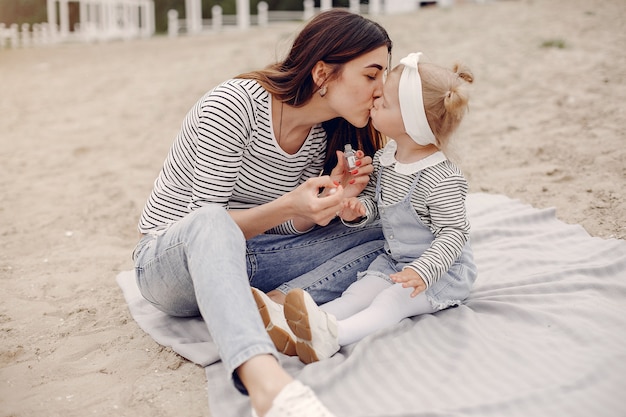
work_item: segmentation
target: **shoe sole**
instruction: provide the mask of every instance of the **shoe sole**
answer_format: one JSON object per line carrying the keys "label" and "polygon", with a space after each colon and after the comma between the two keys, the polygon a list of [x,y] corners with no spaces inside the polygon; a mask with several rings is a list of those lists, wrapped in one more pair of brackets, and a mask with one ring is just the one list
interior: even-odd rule
{"label": "shoe sole", "polygon": [[293,332],[300,340],[297,341],[295,348],[298,356],[303,363],[307,364],[318,361],[320,361],[315,351],[310,344],[306,343],[312,341],[312,333],[306,306],[303,294],[303,290],[299,289],[294,289],[288,293],[286,297],[284,314],[288,324]]}
{"label": "shoe sole", "polygon": [[274,325],[271,320],[271,316],[268,308],[261,296],[254,291],[252,291],[253,296],[259,312],[267,332],[278,351],[289,356],[296,356],[297,352],[296,345],[289,334],[279,327]]}

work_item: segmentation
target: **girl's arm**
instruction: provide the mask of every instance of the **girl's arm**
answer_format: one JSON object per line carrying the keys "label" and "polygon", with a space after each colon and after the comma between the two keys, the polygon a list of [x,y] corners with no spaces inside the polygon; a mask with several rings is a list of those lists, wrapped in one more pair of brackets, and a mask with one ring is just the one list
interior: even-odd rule
{"label": "girl's arm", "polygon": [[465,199],[468,187],[465,179],[460,175],[451,175],[440,182],[431,190],[426,202],[429,212],[431,222],[430,227],[435,237],[429,248],[418,258],[403,269],[412,270],[416,275],[407,272],[400,275],[397,282],[403,282],[405,287],[415,286],[417,275],[425,284],[426,288],[431,286],[445,273],[449,270],[452,264],[460,255],[469,237],[469,222],[466,215]]}

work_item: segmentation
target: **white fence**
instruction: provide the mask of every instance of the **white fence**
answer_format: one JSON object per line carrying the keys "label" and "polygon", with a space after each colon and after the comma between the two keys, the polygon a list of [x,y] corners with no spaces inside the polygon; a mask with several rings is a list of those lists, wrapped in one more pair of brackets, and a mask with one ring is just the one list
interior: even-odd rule
{"label": "white fence", "polygon": [[[314,0],[303,0],[303,11],[270,11],[266,2],[262,1],[258,3],[257,15],[249,15],[242,19],[240,14],[232,15],[224,15],[220,6],[214,6],[211,10],[212,19],[202,19],[201,0],[185,0],[185,19],[180,19],[177,10],[169,10],[168,15],[168,34],[172,37],[177,36],[182,33],[195,34],[207,31],[218,32],[226,26],[235,26],[241,29],[247,29],[250,25],[265,26],[270,22],[291,21],[305,21],[311,18],[316,12],[332,9],[332,0],[321,0],[319,9],[314,8]],[[369,4],[360,4],[360,0],[349,0],[349,10],[354,13],[365,14],[377,14],[381,11],[380,2],[384,1],[391,5],[395,2],[402,2],[405,6],[409,4],[412,10],[420,7],[417,0],[369,0]],[[238,7],[243,3],[248,0],[238,0]]]}
{"label": "white fence", "polygon": [[52,43],[52,37],[49,25],[45,23],[29,25],[30,24],[21,24],[23,25],[12,24],[7,27],[5,23],[0,23],[0,49],[7,48],[11,48],[26,47],[44,45]]}
{"label": "white fence", "polygon": [[[67,41],[87,42],[150,37],[154,35],[154,0],[47,0],[48,10],[48,22],[39,24],[7,25],[0,23],[0,49],[8,47],[14,48],[44,45]],[[271,22],[288,21],[306,21],[318,12],[332,8],[332,0],[320,0],[320,9],[314,9],[314,0],[303,0],[304,11],[270,11],[266,2],[259,1],[257,15],[250,15],[249,0],[237,0],[238,15],[223,15],[221,6],[214,6],[211,11],[212,19],[202,19],[201,0],[185,0],[185,19],[180,19],[176,10],[169,10],[168,15],[168,35],[174,37],[180,34],[193,34],[208,31],[219,31],[228,26],[246,29],[251,25],[264,26]],[[400,13],[416,10],[426,3],[436,3],[440,6],[447,7],[453,5],[455,0],[422,1],[414,0],[369,0],[368,4],[360,4],[360,0],[350,0],[349,10],[355,13],[372,15]],[[69,3],[79,3],[79,22],[70,31],[69,22]],[[489,0],[467,0],[481,3]]]}
{"label": "white fence", "polygon": [[[168,11],[168,36],[174,37],[180,34],[190,34],[208,31],[219,32],[225,27],[236,27],[240,24],[237,15],[223,15],[221,6],[214,6],[211,11],[212,19],[201,19],[198,24],[194,25],[190,24],[188,19],[180,19],[177,10],[172,10]],[[260,9],[256,15],[250,15],[249,20],[249,25],[263,27],[272,22],[300,21],[309,19],[307,13],[302,11],[274,11],[265,9],[264,2],[259,2]]]}
{"label": "white fence", "polygon": [[[14,24],[7,26],[0,22],[0,48],[9,47],[22,47],[70,41],[88,42],[93,41],[105,41],[115,39],[129,39],[153,36],[155,31],[154,0],[47,0],[47,8],[48,22],[30,26],[25,24],[20,27]],[[79,13],[79,22],[70,29],[70,4],[77,6]]]}

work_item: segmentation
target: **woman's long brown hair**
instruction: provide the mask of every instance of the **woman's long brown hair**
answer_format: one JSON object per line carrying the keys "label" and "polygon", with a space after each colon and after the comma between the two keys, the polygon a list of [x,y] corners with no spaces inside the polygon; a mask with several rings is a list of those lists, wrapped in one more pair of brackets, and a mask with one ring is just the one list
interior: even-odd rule
{"label": "woman's long brown hair", "polygon": [[[312,77],[312,70],[317,61],[323,61],[333,68],[330,78],[338,76],[345,63],[382,46],[386,46],[390,55],[392,48],[392,42],[384,28],[379,24],[354,13],[340,9],[333,9],[317,15],[305,26],[295,39],[287,56],[282,62],[278,62],[263,69],[242,74],[236,77],[256,80],[269,92],[278,99],[292,106],[300,107],[309,101],[318,88]],[[328,173],[337,164],[336,150],[343,150],[345,143],[351,143],[353,149],[358,149],[371,156],[384,145],[384,137],[374,129],[370,122],[363,128],[356,128],[342,118],[336,118],[322,123],[327,135],[327,153],[323,172]]]}

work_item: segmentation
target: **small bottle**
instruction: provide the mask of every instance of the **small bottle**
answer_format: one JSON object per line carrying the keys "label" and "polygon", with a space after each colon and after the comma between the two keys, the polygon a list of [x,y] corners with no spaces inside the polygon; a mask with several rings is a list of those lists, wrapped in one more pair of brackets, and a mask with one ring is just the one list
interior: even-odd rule
{"label": "small bottle", "polygon": [[356,161],[356,155],[353,149],[352,148],[351,144],[346,144],[344,150],[344,155],[348,171],[351,171],[357,168]]}

